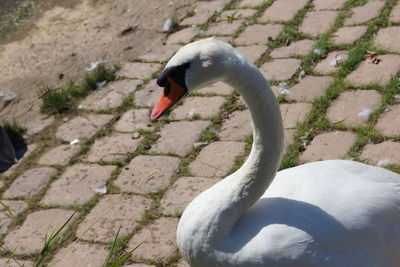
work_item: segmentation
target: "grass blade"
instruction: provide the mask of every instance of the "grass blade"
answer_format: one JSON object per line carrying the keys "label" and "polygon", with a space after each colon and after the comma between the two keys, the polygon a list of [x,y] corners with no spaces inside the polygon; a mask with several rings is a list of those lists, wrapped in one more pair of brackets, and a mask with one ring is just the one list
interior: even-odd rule
{"label": "grass blade", "polygon": [[16,217],[14,215],[8,206],[9,205],[7,205],[0,200],[0,205],[4,207],[3,208],[12,216],[10,217]]}

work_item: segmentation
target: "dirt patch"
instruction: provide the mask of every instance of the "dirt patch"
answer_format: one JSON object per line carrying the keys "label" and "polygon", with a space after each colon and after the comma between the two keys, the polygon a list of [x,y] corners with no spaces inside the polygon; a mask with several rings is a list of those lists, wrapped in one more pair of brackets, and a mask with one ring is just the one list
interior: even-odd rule
{"label": "dirt patch", "polygon": [[[50,123],[52,119],[39,114],[39,100],[37,96],[37,90],[45,86],[56,87],[71,79],[75,79],[84,73],[84,68],[88,66],[90,62],[102,59],[115,63],[120,63],[146,53],[151,49],[162,45],[165,40],[166,34],[161,32],[163,23],[167,18],[184,16],[195,0],[178,0],[170,1],[148,0],[119,0],[112,3],[92,0],[72,1],[67,6],[57,5],[68,1],[52,0],[47,4],[56,6],[44,12],[29,29],[23,39],[3,44],[0,49],[0,91],[11,91],[17,93],[17,98],[7,105],[0,107],[0,118],[15,118],[29,129],[30,133],[37,132]],[[121,35],[124,30],[129,28],[133,29]],[[60,80],[58,75],[62,73],[64,78]]]}

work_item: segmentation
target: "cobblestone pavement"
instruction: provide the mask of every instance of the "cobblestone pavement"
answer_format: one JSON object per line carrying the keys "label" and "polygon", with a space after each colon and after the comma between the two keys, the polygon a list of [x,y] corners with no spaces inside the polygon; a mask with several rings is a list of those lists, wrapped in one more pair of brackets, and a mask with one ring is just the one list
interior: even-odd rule
{"label": "cobblestone pavement", "polygon": [[[9,206],[15,217],[2,210],[0,225],[2,249],[0,262],[3,267],[10,256],[25,266],[33,266],[38,259],[46,235],[60,227],[74,211],[74,217],[62,234],[62,240],[55,245],[47,262],[55,266],[101,266],[108,255],[109,246],[118,231],[121,238],[116,250],[117,255],[132,249],[142,242],[126,266],[187,266],[177,251],[175,231],[180,215],[186,206],[196,195],[239,167],[249,152],[251,141],[251,130],[249,114],[241,98],[226,85],[219,83],[199,91],[188,97],[166,117],[157,122],[149,122],[149,112],[162,91],[152,79],[178,47],[191,41],[210,36],[229,42],[256,64],[269,80],[281,106],[285,130],[285,155],[281,169],[307,162],[337,158],[361,161],[400,172],[400,1],[310,0],[245,0],[241,1],[215,0],[210,2],[199,1],[184,18],[180,18],[180,28],[168,36],[165,46],[156,51],[146,53],[132,62],[121,62],[120,80],[110,83],[81,101],[86,108],[79,113],[62,115],[56,123],[29,145],[29,152],[20,162],[1,176],[1,200]],[[127,109],[124,100],[133,96],[133,102]],[[366,50],[376,52],[376,56],[365,56]],[[75,139],[80,140],[76,145],[68,144]],[[9,266],[19,266],[12,259]]]}

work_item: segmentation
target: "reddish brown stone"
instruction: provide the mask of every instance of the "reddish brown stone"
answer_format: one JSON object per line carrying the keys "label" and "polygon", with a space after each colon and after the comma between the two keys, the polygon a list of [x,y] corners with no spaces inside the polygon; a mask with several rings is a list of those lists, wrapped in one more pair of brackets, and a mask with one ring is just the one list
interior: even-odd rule
{"label": "reddish brown stone", "polygon": [[317,98],[323,96],[330,85],[334,80],[332,77],[328,77],[324,76],[323,77],[315,76],[305,76],[300,82],[290,89],[290,93],[285,97],[289,100],[294,100],[300,102],[313,102]]}
{"label": "reddish brown stone", "polygon": [[216,24],[210,25],[206,33],[209,35],[231,35],[233,34],[240,28],[244,21],[242,20],[235,20],[231,22],[225,21],[219,22]]}
{"label": "reddish brown stone", "polygon": [[365,161],[370,164],[383,167],[390,165],[400,165],[400,143],[391,141],[385,141],[378,144],[368,144],[364,147],[362,152],[360,155],[360,160]]}
{"label": "reddish brown stone", "polygon": [[267,1],[265,0],[244,0],[240,3],[239,7],[256,7],[264,3],[265,2]]}
{"label": "reddish brown stone", "polygon": [[190,27],[183,29],[170,35],[169,36],[167,42],[168,45],[174,44],[187,43],[188,43],[193,40],[193,39],[198,33],[198,29],[193,27]]}
{"label": "reddish brown stone", "polygon": [[47,152],[41,157],[39,158],[38,163],[42,165],[67,165],[69,161],[73,156],[79,152],[80,147],[79,142],[78,144],[72,145],[66,144],[68,145],[60,145],[52,149]]}
{"label": "reddish brown stone", "polygon": [[0,266],[5,267],[33,267],[35,266],[33,262],[32,261],[28,261],[16,259],[14,259],[10,257],[11,258],[0,258]]}
{"label": "reddish brown stone", "polygon": [[248,110],[241,111],[236,111],[231,114],[230,115],[229,119],[222,124],[219,136],[221,140],[230,140],[237,141],[244,140],[248,136],[252,134],[252,128],[250,114]]}
{"label": "reddish brown stone", "polygon": [[333,9],[340,9],[344,4],[347,0],[314,0],[313,2],[315,11],[316,10]]}
{"label": "reddish brown stone", "polygon": [[166,45],[164,46],[157,46],[153,49],[152,50],[148,50],[146,54],[139,56],[138,59],[153,62],[164,62],[166,61],[173,56],[180,47],[181,46],[175,45]]}
{"label": "reddish brown stone", "polygon": [[312,11],[307,13],[305,18],[300,28],[301,31],[312,36],[318,36],[318,35],[326,33],[333,25],[335,21],[337,15],[337,11]]}
{"label": "reddish brown stone", "polygon": [[116,123],[114,127],[116,131],[123,132],[133,132],[141,129],[146,130],[152,130],[153,128],[151,125],[150,117],[150,113],[148,109],[135,109],[127,111],[121,117]]}
{"label": "reddish brown stone", "polygon": [[400,2],[398,2],[396,6],[392,9],[389,19],[391,22],[400,23]]}
{"label": "reddish brown stone", "polygon": [[377,34],[374,40],[374,41],[377,46],[389,51],[396,52],[400,53],[400,44],[399,40],[400,32],[400,26],[396,26],[392,27],[389,27],[380,29]]}
{"label": "reddish brown stone", "polygon": [[61,249],[54,257],[50,265],[56,267],[65,267],[69,266],[78,267],[88,267],[103,266],[104,263],[109,253],[108,249],[105,245],[95,244],[91,244],[79,242],[75,243],[72,243],[66,247]]}
{"label": "reddish brown stone", "polygon": [[215,96],[211,97],[190,97],[186,98],[183,104],[174,109],[172,113],[172,117],[178,120],[187,119],[193,118],[195,116],[199,116],[205,119],[217,115],[222,105],[225,101],[225,98],[220,96]]}
{"label": "reddish brown stone", "polygon": [[351,10],[351,16],[344,21],[344,25],[348,25],[361,24],[366,22],[379,15],[379,14],[381,10],[384,6],[385,5],[385,1],[378,0],[374,0],[368,2],[363,6],[356,7],[352,9]]}
{"label": "reddish brown stone", "polygon": [[160,69],[161,65],[157,63],[148,63],[136,62],[132,62],[130,63],[125,63],[117,73],[118,76],[123,76],[123,77],[140,79],[145,80],[143,79],[148,79],[150,78],[152,74]]}
{"label": "reddish brown stone", "polygon": [[380,117],[375,127],[376,129],[382,133],[387,136],[393,136],[400,135],[400,104],[389,106],[388,106],[385,111]]}
{"label": "reddish brown stone", "polygon": [[350,27],[343,27],[338,29],[332,36],[333,36],[332,40],[334,44],[342,45],[343,44],[352,44],[356,41],[361,38],[361,37],[366,31],[368,27],[366,26],[354,26]]}
{"label": "reddish brown stone", "polygon": [[236,9],[232,10],[227,10],[221,13],[220,18],[219,16],[218,21],[225,20],[231,20],[232,18],[236,20],[239,19],[244,19],[253,16],[256,12],[256,10],[252,9]]}
{"label": "reddish brown stone", "polygon": [[235,39],[235,42],[239,45],[250,45],[257,44],[261,45],[266,44],[269,39],[269,38],[276,39],[276,38],[282,30],[284,26],[275,24],[276,25],[270,24],[265,25],[255,24],[257,25],[252,25],[247,27],[239,36],[239,37]]}
{"label": "reddish brown stone", "polygon": [[288,46],[280,47],[273,50],[270,54],[271,57],[276,58],[290,57],[292,56],[299,55],[304,56],[310,53],[315,43],[315,41],[311,40],[299,40],[301,41],[296,41],[292,43]]}
{"label": "reddish brown stone", "polygon": [[308,1],[309,0],[298,0],[294,1],[290,0],[277,0],[269,7],[268,7],[263,15],[260,19],[262,22],[273,21],[271,22],[284,21],[288,21],[292,19],[298,12],[300,10],[304,8]]}
{"label": "reddish brown stone", "polygon": [[293,104],[281,104],[280,107],[283,119],[283,124],[285,129],[287,129],[296,128],[296,127],[298,123],[302,123],[305,121],[306,117],[311,110],[312,106],[311,104],[305,103],[295,103]]}
{"label": "reddish brown stone", "polygon": [[149,107],[153,107],[160,98],[162,93],[162,88],[157,85],[156,80],[152,80],[142,89],[135,92],[134,96],[136,105]]}
{"label": "reddish brown stone", "polygon": [[266,76],[267,80],[289,80],[299,68],[300,66],[301,61],[297,59],[294,59],[291,58],[287,59],[276,59],[272,61],[264,63],[260,68],[260,71]]}
{"label": "reddish brown stone", "polygon": [[348,58],[348,51],[344,50],[339,50],[341,51],[334,51],[329,53],[325,59],[318,63],[316,67],[315,66],[315,71],[322,74],[328,74],[337,71],[342,63]]}
{"label": "reddish brown stone", "polygon": [[24,201],[16,200],[15,201],[11,200],[2,200],[2,203],[7,206],[10,211],[12,212],[13,216],[5,209],[3,205],[0,205],[0,233],[2,234],[7,232],[8,227],[12,221],[14,217],[15,216],[16,216],[21,212],[27,207],[27,205]]}
{"label": "reddish brown stone", "polygon": [[267,48],[266,46],[260,45],[254,45],[250,46],[241,46],[235,47],[235,49],[245,56],[250,62],[254,63],[259,57],[266,52]]}

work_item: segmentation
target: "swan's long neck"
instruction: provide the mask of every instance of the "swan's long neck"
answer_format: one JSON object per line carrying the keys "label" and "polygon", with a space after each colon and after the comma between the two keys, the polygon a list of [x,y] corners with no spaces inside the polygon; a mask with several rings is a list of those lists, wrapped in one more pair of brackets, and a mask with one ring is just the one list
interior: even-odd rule
{"label": "swan's long neck", "polygon": [[[283,142],[283,130],[279,106],[266,80],[253,64],[243,62],[235,66],[231,76],[225,81],[236,89],[242,96],[244,100],[248,105],[253,124],[253,143],[251,153],[242,167],[234,173],[204,192],[189,205],[182,217],[178,229],[178,244],[186,259],[191,260],[212,257],[213,252],[224,246],[224,242],[229,236],[237,222],[243,215],[263,194],[275,176],[281,157]],[[202,266],[201,262],[191,263],[195,266]]]}

